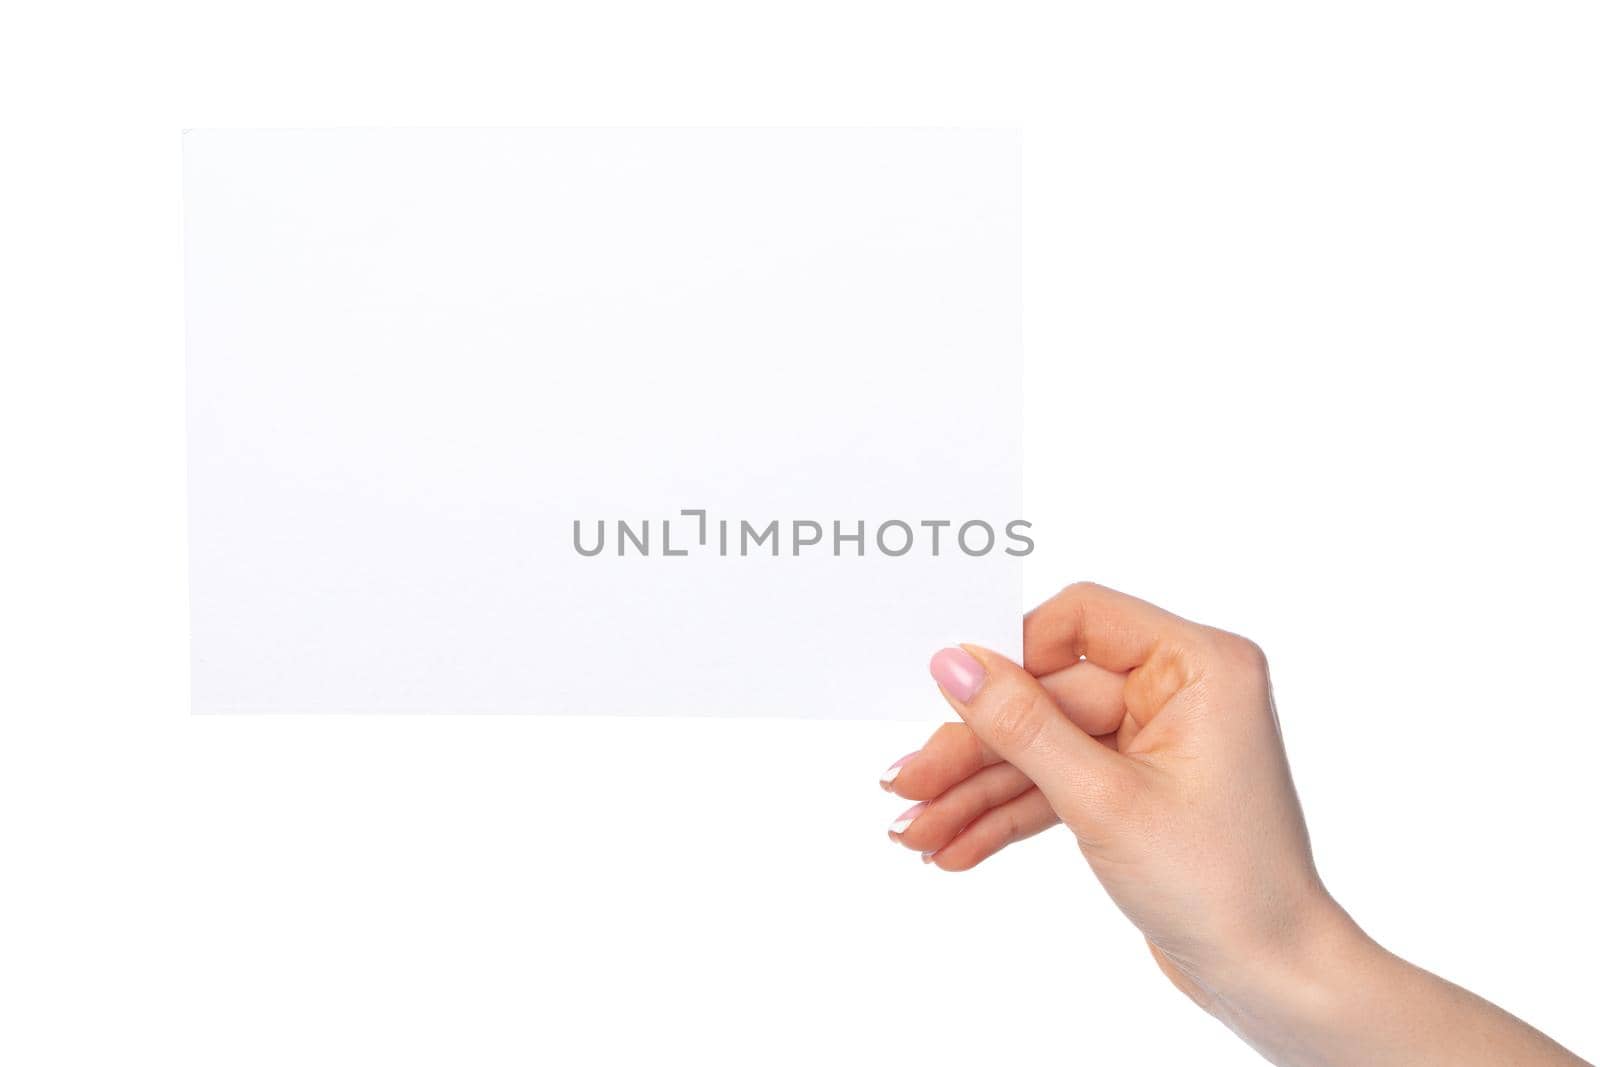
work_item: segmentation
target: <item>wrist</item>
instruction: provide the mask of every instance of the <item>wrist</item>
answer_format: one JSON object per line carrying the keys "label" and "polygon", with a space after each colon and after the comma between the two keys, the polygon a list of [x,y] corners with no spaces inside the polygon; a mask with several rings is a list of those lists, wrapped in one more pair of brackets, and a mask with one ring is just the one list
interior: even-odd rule
{"label": "wrist", "polygon": [[1362,992],[1393,957],[1371,939],[1331,897],[1322,896],[1309,906],[1301,920],[1272,946],[1247,955],[1216,979],[1211,1013],[1275,1064],[1322,1063],[1325,1040],[1357,1025]]}

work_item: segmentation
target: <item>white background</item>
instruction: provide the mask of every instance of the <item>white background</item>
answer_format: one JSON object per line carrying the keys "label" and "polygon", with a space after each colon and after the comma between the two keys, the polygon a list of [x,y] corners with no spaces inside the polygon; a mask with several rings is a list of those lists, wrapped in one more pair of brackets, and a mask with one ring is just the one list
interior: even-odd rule
{"label": "white background", "polygon": [[960,877],[927,869],[882,836],[897,809],[873,779],[924,732],[904,723],[576,720],[528,718],[187,717],[179,130],[190,125],[483,124],[1021,125],[1026,135],[1027,494],[1042,545],[1027,571],[1031,598],[1089,576],[1257,638],[1272,656],[1283,722],[1326,879],[1343,902],[1387,945],[1494,998],[1592,1057],[1600,1053],[1595,991],[1596,623],[1593,388],[1586,375],[1597,349],[1599,15],[1589,3],[938,4],[339,4],[29,4],[8,10],[0,37],[0,441],[5,517],[0,527],[1,1059],[8,1063],[463,1064],[652,1062],[674,1051],[706,1063],[1253,1063],[1251,1054],[1167,987],[1059,831]]}

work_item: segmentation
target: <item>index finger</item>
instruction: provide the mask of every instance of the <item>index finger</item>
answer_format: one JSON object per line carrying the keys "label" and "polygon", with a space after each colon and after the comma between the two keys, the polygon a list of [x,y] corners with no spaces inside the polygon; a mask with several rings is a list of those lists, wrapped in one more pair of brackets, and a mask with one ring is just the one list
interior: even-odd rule
{"label": "index finger", "polygon": [[1128,672],[1144,664],[1161,644],[1174,641],[1186,622],[1181,618],[1135,597],[1092,583],[1082,582],[1071,585],[1029,613],[1024,620],[1024,667],[1036,676],[1063,669],[1082,659],[1110,671]]}
{"label": "index finger", "polygon": [[892,767],[879,782],[883,788],[910,800],[930,800],[984,768],[1003,761],[983,744],[964,722],[944,723],[937,728],[924,746]]}

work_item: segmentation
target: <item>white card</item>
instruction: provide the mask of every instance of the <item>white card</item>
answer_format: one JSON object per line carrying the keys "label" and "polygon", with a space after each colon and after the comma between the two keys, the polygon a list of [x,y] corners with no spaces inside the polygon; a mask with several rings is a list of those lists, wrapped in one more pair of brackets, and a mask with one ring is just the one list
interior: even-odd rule
{"label": "white card", "polygon": [[185,138],[185,181],[193,693],[195,711],[407,711],[930,718],[947,714],[925,670],[929,655],[947,643],[971,641],[1019,654],[1022,562],[1034,533],[1021,523],[1020,138],[1011,132],[946,130],[429,130],[191,131]]}

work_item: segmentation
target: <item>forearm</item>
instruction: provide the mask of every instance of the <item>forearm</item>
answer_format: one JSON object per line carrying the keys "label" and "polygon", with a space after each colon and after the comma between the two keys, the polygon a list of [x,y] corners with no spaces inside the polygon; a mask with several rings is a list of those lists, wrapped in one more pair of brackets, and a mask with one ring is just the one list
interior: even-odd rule
{"label": "forearm", "polygon": [[1244,972],[1214,991],[1213,1013],[1272,1062],[1285,1067],[1500,1067],[1509,1063],[1531,1067],[1578,1067],[1587,1063],[1530,1026],[1483,999],[1382,949],[1340,912],[1311,937],[1292,961]]}

